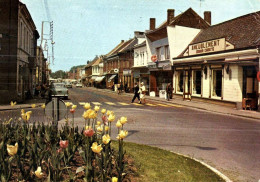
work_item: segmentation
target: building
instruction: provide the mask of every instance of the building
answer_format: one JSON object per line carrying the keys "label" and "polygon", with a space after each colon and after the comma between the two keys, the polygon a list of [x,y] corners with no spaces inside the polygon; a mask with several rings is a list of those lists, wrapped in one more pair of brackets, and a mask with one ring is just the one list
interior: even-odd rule
{"label": "building", "polygon": [[33,87],[34,79],[36,72],[36,56],[37,40],[39,37],[39,35],[33,20],[25,4],[22,3],[18,0],[1,0],[0,5],[2,7],[6,7],[1,9],[0,20],[0,78],[0,91],[1,103],[9,103],[11,100],[22,101],[31,96],[33,92]]}
{"label": "building", "polygon": [[195,37],[201,30],[209,27],[211,22],[211,12],[205,12],[204,20],[191,8],[182,13],[177,16],[174,15],[174,9],[168,9],[167,14],[167,20],[163,23],[157,28],[155,28],[155,18],[150,18],[150,30],[146,32],[146,42],[148,62],[148,68],[150,73],[149,84],[150,91],[152,95],[160,96],[160,93],[165,93],[167,83],[172,83],[173,81],[172,58],[177,57],[185,48]]}
{"label": "building", "polygon": [[98,58],[92,66],[92,76],[95,80],[94,82],[94,86],[100,88],[105,88],[106,83],[105,82],[105,76],[103,74],[103,56],[99,56]]}
{"label": "building", "polygon": [[93,86],[95,79],[93,78],[92,80],[92,66],[97,59],[98,61],[98,56],[96,56],[92,61],[88,61],[86,66],[85,67],[85,77],[83,79],[83,84],[86,86]]}
{"label": "building", "polygon": [[202,98],[216,101],[232,103],[237,106],[238,109],[242,108],[247,109],[255,109],[259,108],[259,101],[260,85],[257,79],[257,73],[259,73],[259,59],[260,33],[260,23],[256,19],[256,15],[260,15],[260,12],[257,12],[246,15],[214,25],[203,30],[197,35],[177,58],[173,58],[174,78],[174,90],[175,94],[181,95],[185,98]]}

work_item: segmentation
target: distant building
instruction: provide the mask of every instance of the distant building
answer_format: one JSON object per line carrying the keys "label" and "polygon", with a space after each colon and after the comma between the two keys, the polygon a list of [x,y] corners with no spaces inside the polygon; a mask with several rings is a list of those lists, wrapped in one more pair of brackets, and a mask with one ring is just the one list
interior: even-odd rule
{"label": "distant building", "polygon": [[1,9],[0,18],[1,21],[0,26],[0,99],[0,103],[8,103],[12,100],[18,101],[22,101],[31,96],[33,92],[36,72],[36,57],[37,39],[39,38],[39,34],[37,30],[33,20],[25,4],[22,3],[18,0],[1,0],[0,5]]}

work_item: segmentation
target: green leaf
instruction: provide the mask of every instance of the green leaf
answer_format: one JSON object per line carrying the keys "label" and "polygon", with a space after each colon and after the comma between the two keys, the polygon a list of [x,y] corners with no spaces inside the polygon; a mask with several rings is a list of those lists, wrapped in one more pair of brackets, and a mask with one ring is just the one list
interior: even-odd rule
{"label": "green leaf", "polygon": [[85,166],[80,166],[82,167],[78,167],[76,171],[76,174],[81,172],[85,170]]}

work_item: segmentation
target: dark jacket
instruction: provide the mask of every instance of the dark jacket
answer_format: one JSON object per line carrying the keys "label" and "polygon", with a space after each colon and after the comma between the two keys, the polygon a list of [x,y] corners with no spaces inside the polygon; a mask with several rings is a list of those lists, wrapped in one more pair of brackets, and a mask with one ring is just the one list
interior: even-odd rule
{"label": "dark jacket", "polygon": [[137,84],[134,88],[134,94],[139,94],[139,86]]}

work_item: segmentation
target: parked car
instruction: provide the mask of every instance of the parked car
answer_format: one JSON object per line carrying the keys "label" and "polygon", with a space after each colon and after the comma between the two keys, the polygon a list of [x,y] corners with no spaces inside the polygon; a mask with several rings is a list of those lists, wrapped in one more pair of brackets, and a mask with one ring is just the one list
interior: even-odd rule
{"label": "parked car", "polygon": [[72,88],[72,84],[70,82],[66,82],[65,85],[67,88]]}
{"label": "parked car", "polygon": [[68,90],[65,85],[65,83],[52,83],[51,88],[51,95],[54,96],[59,97],[63,97],[64,99],[68,99]]}
{"label": "parked car", "polygon": [[82,86],[83,88],[82,83],[77,83],[76,86],[78,88],[82,88]]}

